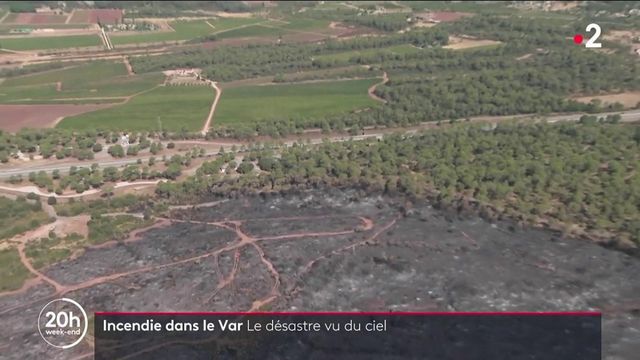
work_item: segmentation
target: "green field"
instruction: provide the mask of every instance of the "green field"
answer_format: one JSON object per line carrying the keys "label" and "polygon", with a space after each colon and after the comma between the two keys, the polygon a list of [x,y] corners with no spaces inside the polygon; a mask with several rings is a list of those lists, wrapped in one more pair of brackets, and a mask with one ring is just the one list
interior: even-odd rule
{"label": "green field", "polygon": [[355,50],[317,56],[313,59],[332,61],[346,62],[353,58],[364,56],[372,56],[378,54],[390,54],[401,55],[418,53],[424,50],[407,44],[401,44],[383,48],[360,50]]}
{"label": "green field", "polygon": [[[96,61],[74,66],[32,74],[8,78],[0,84],[0,103],[71,103],[118,102],[123,100],[122,98],[151,88],[161,83],[165,77],[160,73],[152,73],[129,76],[123,63],[118,61]],[[62,86],[59,92],[56,83],[60,81]],[[116,99],[98,99],[103,97]]]}
{"label": "green field", "polygon": [[60,81],[64,83],[70,83],[66,87],[70,86],[75,87],[84,87],[83,82],[90,82],[121,75],[127,75],[126,68],[122,62],[117,62],[98,61],[68,68],[27,75],[6,79],[1,86],[21,86],[54,83]]}
{"label": "green field", "polygon": [[102,43],[98,35],[75,35],[71,36],[36,37],[8,38],[0,39],[0,48],[22,51],[33,50],[58,49],[81,47],[102,46]]}
{"label": "green field", "polygon": [[371,79],[335,81],[301,84],[272,85],[258,86],[247,86],[228,89],[224,89],[214,117],[215,124],[227,124],[258,121],[262,119],[273,119],[293,117],[301,117],[310,118],[343,112],[375,105],[378,103],[367,95],[367,88],[381,80],[377,78],[369,78]]}
{"label": "green field", "polygon": [[275,37],[291,33],[291,31],[283,29],[264,26],[262,25],[251,25],[244,27],[235,29],[222,32],[216,35],[217,39],[235,38],[250,37],[263,37],[270,36]]}
{"label": "green field", "polygon": [[190,131],[197,131],[202,128],[214,97],[214,91],[211,87],[201,86],[167,86],[157,88],[134,97],[127,103],[109,108],[66,118],[57,126],[61,128],[80,129],[145,130],[158,130],[162,125],[162,130],[177,131],[184,129]]}
{"label": "green field", "polygon": [[205,20],[187,21],[179,21],[171,22],[170,25],[175,31],[161,32],[143,32],[139,34],[127,35],[110,34],[110,38],[114,46],[130,44],[154,42],[175,41],[188,40],[202,37],[236,27],[260,22],[262,19],[250,18],[226,18],[222,19],[212,19],[207,21],[216,28],[212,28]]}
{"label": "green field", "polygon": [[330,22],[329,20],[321,19],[302,18],[297,16],[293,16],[280,21],[270,21],[269,24],[275,26],[285,29],[303,31],[313,31],[324,30],[328,29]]}

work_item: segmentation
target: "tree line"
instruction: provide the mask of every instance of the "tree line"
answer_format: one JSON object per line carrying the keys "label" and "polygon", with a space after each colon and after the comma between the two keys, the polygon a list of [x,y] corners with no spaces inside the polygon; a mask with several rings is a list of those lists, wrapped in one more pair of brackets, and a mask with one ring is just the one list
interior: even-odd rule
{"label": "tree line", "polygon": [[261,172],[252,171],[236,176],[218,173],[217,169],[228,159],[205,165],[196,175],[183,182],[160,184],[156,193],[162,198],[180,200],[215,194],[226,196],[235,194],[285,190],[295,188],[354,187],[389,194],[401,194],[415,199],[428,198],[439,204],[461,206],[480,204],[484,215],[491,218],[505,216],[525,223],[544,224],[569,231],[575,224],[587,234],[615,240],[640,242],[640,127],[628,125],[602,124],[585,119],[582,124],[500,124],[495,128],[479,125],[462,124],[409,137],[402,135],[387,136],[381,141],[363,141],[339,143],[324,143],[318,146],[297,145],[282,149],[278,156],[270,149],[253,151],[251,155]]}

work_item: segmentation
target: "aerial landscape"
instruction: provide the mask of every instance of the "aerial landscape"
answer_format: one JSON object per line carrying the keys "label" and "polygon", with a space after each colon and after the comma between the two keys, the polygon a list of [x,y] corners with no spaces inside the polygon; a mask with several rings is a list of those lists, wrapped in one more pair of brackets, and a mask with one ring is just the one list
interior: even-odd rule
{"label": "aerial landscape", "polygon": [[0,359],[93,359],[95,343],[92,329],[76,347],[62,351],[43,342],[35,324],[44,305],[55,298],[74,298],[91,314],[101,311],[164,312],[366,311],[421,312],[482,311],[602,311],[602,359],[636,359],[640,344],[640,1],[0,1],[0,322],[13,331],[0,339]]}

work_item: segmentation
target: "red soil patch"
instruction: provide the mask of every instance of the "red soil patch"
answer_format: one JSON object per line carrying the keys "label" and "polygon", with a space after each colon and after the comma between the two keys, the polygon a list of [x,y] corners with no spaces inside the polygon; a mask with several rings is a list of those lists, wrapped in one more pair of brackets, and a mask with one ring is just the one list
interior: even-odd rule
{"label": "red soil patch", "polygon": [[58,118],[62,117],[75,115],[109,107],[114,104],[84,104],[80,105],[64,104],[40,105],[3,105],[0,105],[0,129],[9,132],[16,132],[22,128],[46,128],[54,126]]}
{"label": "red soil patch", "polygon": [[90,23],[94,24],[99,22],[102,23],[107,23],[111,24],[122,21],[123,11],[120,9],[94,9],[90,10],[76,10],[68,23]]}
{"label": "red soil patch", "polygon": [[68,16],[64,15],[46,14],[28,13],[19,13],[12,17],[7,18],[4,23],[7,24],[22,24],[26,25],[33,24],[63,24]]}

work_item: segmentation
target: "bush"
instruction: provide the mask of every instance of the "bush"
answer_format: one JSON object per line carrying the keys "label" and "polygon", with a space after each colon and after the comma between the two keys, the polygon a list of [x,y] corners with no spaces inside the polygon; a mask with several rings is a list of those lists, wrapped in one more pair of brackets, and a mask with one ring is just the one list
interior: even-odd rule
{"label": "bush", "polygon": [[245,174],[251,172],[254,168],[254,167],[253,163],[249,162],[242,162],[238,167],[236,170],[237,172],[241,174]]}
{"label": "bush", "polygon": [[50,196],[47,201],[48,204],[51,205],[55,205],[57,204],[57,200],[55,196]]}

